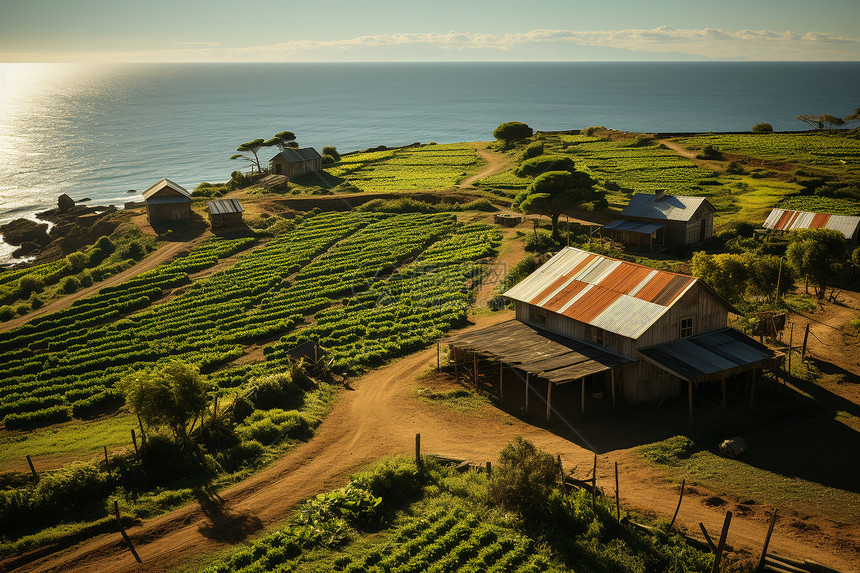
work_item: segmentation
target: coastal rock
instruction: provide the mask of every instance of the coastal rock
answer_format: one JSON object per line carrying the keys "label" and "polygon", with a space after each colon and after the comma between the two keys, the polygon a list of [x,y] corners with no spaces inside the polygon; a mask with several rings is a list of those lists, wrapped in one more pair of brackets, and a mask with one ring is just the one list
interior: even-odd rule
{"label": "coastal rock", "polygon": [[58,209],[62,212],[66,212],[75,207],[75,202],[68,194],[63,194],[58,197],[57,205],[58,203]]}
{"label": "coastal rock", "polygon": [[22,246],[26,243],[30,243],[37,246],[43,246],[49,243],[51,239],[47,232],[48,224],[44,223],[37,223],[28,219],[19,218],[11,221],[4,225],[0,226],[0,233],[6,243],[17,246]]}

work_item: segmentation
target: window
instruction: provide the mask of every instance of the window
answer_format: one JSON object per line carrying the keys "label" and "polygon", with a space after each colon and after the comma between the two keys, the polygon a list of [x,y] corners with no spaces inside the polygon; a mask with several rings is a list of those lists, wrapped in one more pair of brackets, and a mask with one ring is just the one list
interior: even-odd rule
{"label": "window", "polygon": [[682,317],[680,321],[680,338],[684,338],[692,336],[693,332],[693,316],[688,316],[686,317]]}
{"label": "window", "polygon": [[533,307],[530,308],[529,317],[530,321],[537,324],[545,325],[547,321],[546,314],[541,310],[537,308]]}

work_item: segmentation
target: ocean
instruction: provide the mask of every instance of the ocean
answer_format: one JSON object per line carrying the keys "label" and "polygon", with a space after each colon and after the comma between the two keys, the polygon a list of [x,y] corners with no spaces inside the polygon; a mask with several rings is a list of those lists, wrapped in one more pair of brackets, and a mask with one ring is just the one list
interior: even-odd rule
{"label": "ocean", "polygon": [[75,199],[90,198],[93,204],[121,204],[165,176],[192,190],[201,181],[222,181],[245,164],[229,160],[239,143],[292,130],[301,146],[335,145],[341,153],[378,145],[489,140],[498,123],[518,119],[540,130],[576,129],[594,125],[644,132],[743,131],[760,122],[770,122],[776,130],[804,130],[795,115],[829,113],[844,117],[860,104],[860,62],[825,63],[671,62],[597,62],[515,63],[138,64],[90,66],[66,64],[0,64],[0,222],[55,206],[57,196],[65,192]]}

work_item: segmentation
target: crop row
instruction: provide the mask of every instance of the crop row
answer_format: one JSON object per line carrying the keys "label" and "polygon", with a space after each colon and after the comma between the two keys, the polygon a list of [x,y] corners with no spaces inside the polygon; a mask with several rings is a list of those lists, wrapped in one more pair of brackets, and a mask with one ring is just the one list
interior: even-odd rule
{"label": "crop row", "polygon": [[314,325],[297,331],[282,338],[280,342],[265,349],[267,360],[275,362],[283,359],[290,348],[310,340],[316,341],[334,360],[333,366],[341,371],[356,372],[420,348],[464,321],[471,296],[487,269],[476,261],[491,254],[497,249],[500,239],[497,229],[482,224],[469,224],[459,228],[450,236],[434,244],[412,263],[386,279],[373,282],[369,288],[345,300],[342,306],[316,312]]}
{"label": "crop row", "polygon": [[848,138],[837,134],[813,133],[775,134],[719,134],[680,138],[674,140],[687,147],[698,149],[710,144],[718,150],[738,153],[768,160],[785,161],[796,163],[837,167],[856,165],[860,155],[860,140]]}

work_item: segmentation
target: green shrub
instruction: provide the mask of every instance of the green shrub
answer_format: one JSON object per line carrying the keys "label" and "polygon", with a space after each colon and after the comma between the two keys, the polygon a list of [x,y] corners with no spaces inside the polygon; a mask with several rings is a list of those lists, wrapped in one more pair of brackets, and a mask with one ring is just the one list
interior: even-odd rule
{"label": "green shrub", "polygon": [[735,161],[731,161],[727,167],[726,172],[730,174],[743,175],[745,172],[743,165],[739,162]]}
{"label": "green shrub", "polygon": [[520,160],[522,161],[536,157],[544,154],[544,144],[540,142],[532,143],[525,147],[520,156]]}
{"label": "green shrub", "polygon": [[66,272],[70,274],[76,274],[82,271],[87,265],[89,261],[88,256],[81,252],[73,252],[66,256],[65,260],[66,264]]}
{"label": "green shrub", "polygon": [[141,260],[146,255],[146,251],[143,245],[137,241],[131,241],[119,249],[119,255],[122,259],[127,260],[129,259],[137,261]]}
{"label": "green shrub", "polygon": [[87,270],[82,271],[79,276],[80,285],[83,287],[88,287],[93,285],[93,280],[92,274]]}
{"label": "green shrub", "polygon": [[524,123],[515,121],[501,123],[493,132],[493,135],[496,139],[502,141],[506,147],[515,142],[528,138],[533,135],[533,129]]}
{"label": "green shrub", "polygon": [[34,293],[30,296],[29,302],[30,306],[33,310],[37,310],[42,307],[44,303],[40,297],[39,297]]}
{"label": "green shrub", "polygon": [[322,154],[321,163],[323,165],[328,165],[336,163],[337,161],[333,156],[326,154]]}
{"label": "green shrub", "polygon": [[674,466],[681,465],[681,460],[688,459],[695,449],[695,443],[685,436],[675,436],[669,439],[640,447],[640,453],[649,461],[657,464]]}
{"label": "green shrub", "polygon": [[561,468],[556,459],[550,454],[541,451],[531,442],[518,436],[499,453],[498,465],[494,470],[488,488],[488,499],[492,503],[517,512],[527,518],[538,518],[546,513],[550,495],[560,482]]}
{"label": "green shrub", "polygon": [[411,498],[421,490],[421,478],[419,470],[412,459],[405,457],[389,457],[381,460],[371,470],[353,475],[350,483],[367,491],[377,497],[382,498],[385,503],[397,503]]}
{"label": "green shrub", "polygon": [[16,305],[15,310],[17,314],[22,316],[26,314],[31,310],[29,305],[26,303],[21,303],[21,304]]}
{"label": "green shrub", "polygon": [[331,157],[335,162],[340,161],[341,157],[335,146],[324,146],[321,152],[323,156],[327,155]]}
{"label": "green shrub", "polygon": [[723,155],[711,145],[709,144],[703,147],[700,152],[696,157],[699,159],[714,160],[723,160]]}
{"label": "green shrub", "polygon": [[0,309],[0,321],[4,322],[9,320],[15,317],[16,313],[15,309],[9,305],[3,305]]}
{"label": "green shrub", "polygon": [[70,294],[75,292],[81,287],[80,282],[78,278],[74,276],[69,276],[63,278],[60,283],[59,287],[61,292],[65,294]]}
{"label": "green shrub", "polygon": [[35,275],[25,275],[19,279],[18,283],[17,296],[22,299],[26,298],[31,295],[31,293],[43,292],[44,284],[41,278]]}
{"label": "green shrub", "polygon": [[287,409],[293,408],[301,404],[304,389],[296,383],[290,373],[278,373],[262,377],[253,381],[245,393],[246,398],[258,409],[282,408]]}
{"label": "green shrub", "polygon": [[772,125],[768,123],[758,123],[752,128],[753,133],[772,133],[773,129]]}
{"label": "green shrub", "polygon": [[559,155],[541,155],[543,156],[534,157],[523,162],[519,166],[515,171],[516,176],[525,177],[529,176],[533,177],[551,171],[565,171],[574,172],[575,168],[573,160],[569,156]]}
{"label": "green shrub", "polygon": [[95,248],[97,248],[107,255],[113,253],[115,249],[115,245],[109,237],[105,236],[101,236],[95,243]]}

